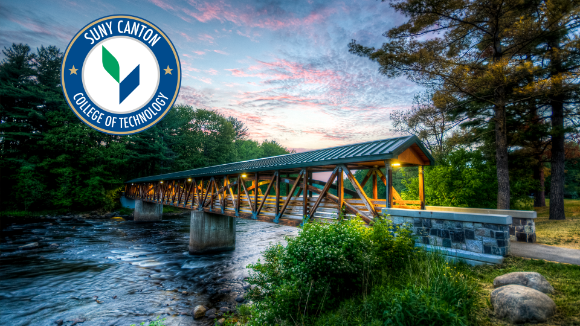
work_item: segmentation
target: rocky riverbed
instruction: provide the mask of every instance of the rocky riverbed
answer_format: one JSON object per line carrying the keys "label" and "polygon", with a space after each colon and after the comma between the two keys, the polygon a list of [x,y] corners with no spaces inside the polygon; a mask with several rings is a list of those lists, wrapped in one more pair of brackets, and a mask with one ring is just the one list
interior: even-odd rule
{"label": "rocky riverbed", "polygon": [[120,216],[116,213],[98,214],[45,216],[30,223],[3,223],[0,238],[0,302],[3,324],[10,325],[128,325],[154,319],[158,316],[166,319],[166,325],[213,325],[214,319],[206,317],[196,320],[192,316],[194,307],[201,305],[214,310],[216,318],[226,311],[233,311],[242,302],[249,285],[244,280],[248,275],[247,265],[258,260],[262,251],[271,243],[283,241],[284,236],[294,236],[299,232],[297,228],[255,221],[237,220],[236,247],[234,251],[202,256],[188,255],[189,219],[187,214],[165,214],[162,222],[146,224],[133,223],[130,216]]}

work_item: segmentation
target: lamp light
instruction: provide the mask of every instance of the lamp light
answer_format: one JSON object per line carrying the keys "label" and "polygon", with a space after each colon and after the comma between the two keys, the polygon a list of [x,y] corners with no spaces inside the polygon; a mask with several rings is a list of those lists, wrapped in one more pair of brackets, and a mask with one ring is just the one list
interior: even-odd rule
{"label": "lamp light", "polygon": [[242,174],[241,177],[244,178],[247,176],[246,174]]}
{"label": "lamp light", "polygon": [[190,178],[188,178],[188,182],[191,182],[193,180]]}
{"label": "lamp light", "polygon": [[163,183],[163,181],[160,181],[160,183]]}
{"label": "lamp light", "polygon": [[399,163],[394,163],[390,165],[394,166],[392,167],[398,167],[402,165]]}

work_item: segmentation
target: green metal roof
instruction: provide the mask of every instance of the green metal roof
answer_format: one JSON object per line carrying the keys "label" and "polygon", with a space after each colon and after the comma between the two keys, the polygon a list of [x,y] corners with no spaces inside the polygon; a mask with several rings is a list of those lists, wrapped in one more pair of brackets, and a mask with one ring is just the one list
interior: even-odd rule
{"label": "green metal roof", "polygon": [[127,181],[127,183],[149,182],[153,181],[179,179],[191,177],[205,177],[241,173],[246,173],[284,169],[301,168],[319,166],[361,162],[396,158],[402,152],[412,145],[417,144],[430,161],[431,165],[434,164],[434,159],[416,136],[406,136],[360,143],[291,154],[282,155],[220,165],[140,178]]}

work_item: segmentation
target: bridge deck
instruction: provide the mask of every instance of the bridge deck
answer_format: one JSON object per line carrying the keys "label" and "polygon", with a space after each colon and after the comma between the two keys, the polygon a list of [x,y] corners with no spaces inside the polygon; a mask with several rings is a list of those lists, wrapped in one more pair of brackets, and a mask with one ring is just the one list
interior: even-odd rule
{"label": "bridge deck", "polygon": [[[300,224],[304,217],[319,219],[335,219],[341,207],[349,215],[358,215],[369,224],[384,206],[417,209],[425,209],[422,187],[423,181],[422,166],[432,164],[433,158],[415,136],[410,136],[307,152],[260,159],[131,180],[126,183],[126,197],[189,209],[196,209],[208,212],[294,225]],[[392,166],[419,166],[420,200],[403,200],[392,186]],[[379,179],[388,187],[387,199],[377,199],[377,184]],[[332,172],[326,182],[313,179],[313,173]],[[352,170],[367,170],[365,178],[359,183],[354,177]],[[372,182],[373,194],[366,194],[363,188],[368,181]],[[345,177],[354,186],[354,191],[344,188]],[[380,167],[385,167],[384,174]]]}

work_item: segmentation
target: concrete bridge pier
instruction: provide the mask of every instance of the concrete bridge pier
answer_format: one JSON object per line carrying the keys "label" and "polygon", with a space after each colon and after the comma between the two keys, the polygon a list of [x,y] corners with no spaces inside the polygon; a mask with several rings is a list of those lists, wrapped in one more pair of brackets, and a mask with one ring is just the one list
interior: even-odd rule
{"label": "concrete bridge pier", "polygon": [[140,199],[136,199],[135,202],[134,218],[134,222],[154,222],[161,221],[162,219],[163,205],[161,204],[147,202]]}
{"label": "concrete bridge pier", "polygon": [[214,252],[233,250],[235,249],[236,223],[235,218],[231,216],[208,213],[194,209],[191,213],[189,254],[202,254]]}

